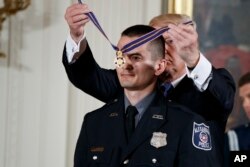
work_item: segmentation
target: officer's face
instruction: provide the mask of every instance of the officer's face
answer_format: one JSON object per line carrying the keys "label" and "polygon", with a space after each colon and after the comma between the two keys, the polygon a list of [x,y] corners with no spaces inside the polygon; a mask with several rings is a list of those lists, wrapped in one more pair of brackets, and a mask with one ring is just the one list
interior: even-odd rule
{"label": "officer's face", "polygon": [[[152,59],[152,57],[151,53],[148,48],[148,43],[145,44],[123,55],[125,59],[125,64],[121,67],[116,69],[117,73],[121,86],[125,88],[125,90],[143,90],[149,87],[153,87],[157,79],[157,75],[161,75],[160,74],[157,70],[158,66],[161,61],[162,60],[156,60]],[[122,48],[124,45],[139,37],[134,37],[122,36],[118,44],[118,48]],[[165,65],[162,70],[162,72],[164,71]]]}
{"label": "officer's face", "polygon": [[239,95],[242,102],[243,107],[246,114],[249,120],[250,120],[250,83],[246,84],[239,88]]}

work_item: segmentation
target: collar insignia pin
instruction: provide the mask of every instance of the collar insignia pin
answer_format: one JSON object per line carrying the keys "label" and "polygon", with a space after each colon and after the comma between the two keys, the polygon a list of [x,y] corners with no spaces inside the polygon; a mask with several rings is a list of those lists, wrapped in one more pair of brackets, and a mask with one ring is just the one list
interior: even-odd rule
{"label": "collar insignia pin", "polygon": [[113,117],[118,116],[118,113],[114,112],[115,113],[110,113],[109,117]]}
{"label": "collar insignia pin", "polygon": [[151,117],[154,119],[158,119],[163,120],[163,118],[164,120],[163,115],[159,115],[155,114]]}

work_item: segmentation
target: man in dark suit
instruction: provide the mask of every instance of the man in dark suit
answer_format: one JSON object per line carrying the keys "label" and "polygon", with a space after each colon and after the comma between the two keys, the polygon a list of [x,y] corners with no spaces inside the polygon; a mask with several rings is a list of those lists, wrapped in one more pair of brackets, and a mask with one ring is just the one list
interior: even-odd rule
{"label": "man in dark suit", "polygon": [[[163,35],[166,41],[165,50],[165,57],[167,61],[166,75],[161,76],[165,84],[171,82],[174,88],[168,98],[186,106],[193,111],[203,116],[209,123],[212,135],[215,139],[216,151],[221,160],[223,159],[223,135],[227,119],[233,107],[235,88],[234,82],[230,74],[224,69],[215,69],[199,51],[197,39],[198,37],[195,29],[195,25],[182,25],[181,23],[185,22],[190,18],[185,15],[171,14],[167,14],[156,17],[149,24],[155,27],[169,26],[170,30]],[[76,44],[78,44],[79,52],[67,52],[74,49],[69,47],[69,40],[67,40],[65,50],[64,48],[63,62],[70,81],[77,87],[100,100],[107,102],[111,101],[119,95],[122,90],[116,74],[114,70],[106,70],[101,68],[95,61],[84,35],[83,28],[88,21],[87,16],[81,13],[88,12],[88,8],[83,4],[75,10],[75,6],[71,6],[68,11],[76,10],[80,10],[73,15],[70,15],[70,12],[66,12],[66,19],[69,25],[71,33],[71,37]],[[73,17],[76,22],[71,22]]]}
{"label": "man in dark suit", "polygon": [[[142,45],[124,54],[125,64],[121,67],[116,69],[120,83],[123,88],[123,92],[117,99],[94,111],[89,113],[85,116],[84,120],[76,148],[74,166],[79,167],[91,166],[94,167],[102,166],[113,167],[126,166],[130,167],[141,166],[189,167],[210,167],[219,166],[219,162],[214,153],[213,139],[210,134],[210,129],[205,120],[197,114],[191,112],[185,107],[171,102],[167,102],[161,92],[158,92],[157,85],[158,76],[165,70],[166,61],[164,58],[164,39],[161,37]],[[118,43],[118,48],[122,48],[125,45],[143,35],[153,30],[151,26],[136,25],[126,29],[123,33]],[[135,108],[137,113],[134,117],[135,128],[131,134],[127,132],[127,118],[131,111],[130,107]]]}

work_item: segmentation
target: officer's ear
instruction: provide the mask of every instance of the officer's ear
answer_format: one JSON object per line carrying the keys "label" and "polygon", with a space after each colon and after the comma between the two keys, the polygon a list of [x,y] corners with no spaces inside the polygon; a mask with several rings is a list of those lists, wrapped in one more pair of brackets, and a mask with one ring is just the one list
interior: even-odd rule
{"label": "officer's ear", "polygon": [[166,66],[166,59],[161,59],[160,61],[159,59],[155,65],[155,75],[158,76],[162,74],[165,70]]}

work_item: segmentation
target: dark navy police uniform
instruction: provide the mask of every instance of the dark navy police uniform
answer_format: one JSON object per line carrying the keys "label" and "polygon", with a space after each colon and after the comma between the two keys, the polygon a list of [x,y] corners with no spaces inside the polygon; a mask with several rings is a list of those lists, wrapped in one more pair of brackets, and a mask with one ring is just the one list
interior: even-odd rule
{"label": "dark navy police uniform", "polygon": [[75,152],[74,167],[117,167],[121,166],[136,167],[219,167],[219,161],[214,151],[213,138],[210,133],[210,127],[206,125],[205,120],[197,114],[189,111],[186,107],[170,102],[166,102],[166,100],[159,92],[143,115],[128,143],[127,141],[124,128],[124,98],[123,96],[97,110],[86,114],[78,140]]}
{"label": "dark navy police uniform", "polygon": [[[193,80],[192,80],[186,76],[174,89],[171,94],[169,98],[174,101],[187,107],[193,112],[197,113],[204,117],[207,120],[210,127],[212,136],[214,136],[216,145],[214,149],[217,151],[217,155],[221,161],[221,167],[223,163],[224,147],[224,132],[227,119],[229,115],[232,110],[234,102],[235,88],[234,80],[227,70],[223,69],[218,69],[212,68],[212,78],[209,83],[208,87],[204,92],[200,92],[194,84]],[[75,86],[94,97],[104,102],[108,102],[115,98],[117,98],[122,91],[117,75],[115,70],[107,70],[103,69],[98,65],[94,59],[91,51],[88,45],[86,49],[76,62],[72,64],[68,63],[65,47],[63,54],[63,63],[69,79]]]}

